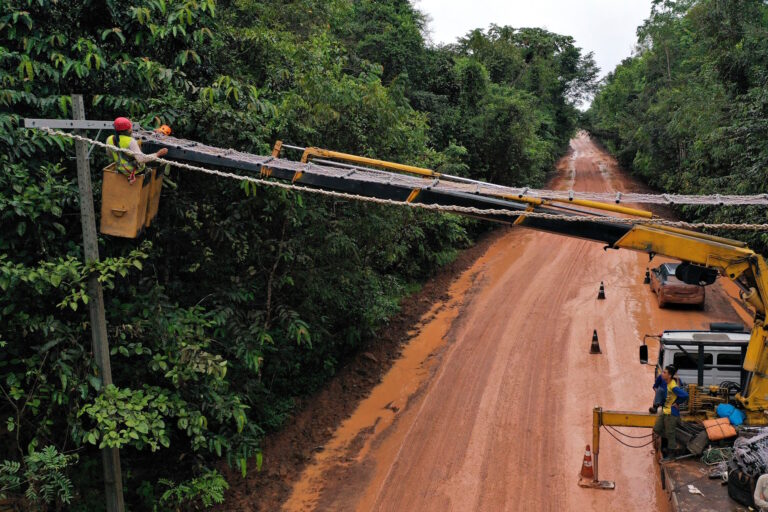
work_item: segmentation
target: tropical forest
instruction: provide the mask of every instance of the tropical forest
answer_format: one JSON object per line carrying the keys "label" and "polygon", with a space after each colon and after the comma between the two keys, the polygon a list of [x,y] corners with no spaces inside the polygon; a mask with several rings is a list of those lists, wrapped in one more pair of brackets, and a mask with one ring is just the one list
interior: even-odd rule
{"label": "tropical forest", "polygon": [[[0,510],[105,510],[104,449],[119,449],[125,511],[235,510],[232,493],[271,469],[263,447],[280,431],[402,312],[402,303],[498,225],[466,216],[348,200],[228,180],[175,167],[166,169],[158,218],[137,238],[98,236],[99,260],[85,262],[74,141],[24,126],[24,118],[73,119],[73,94],[83,95],[87,120],[112,120],[122,115],[148,130],[168,124],[176,137],[267,156],[276,142],[318,147],[430,169],[440,173],[507,186],[544,188],[579,130],[585,130],[630,173],[655,191],[682,194],[768,194],[768,5],[756,0],[654,0],[632,53],[603,79],[590,49],[579,47],[572,36],[539,28],[492,24],[472,29],[448,45],[431,40],[429,16],[409,0],[4,0],[0,5],[0,465]],[[93,354],[88,280],[95,275],[103,290],[113,383],[105,385]],[[765,208],[726,209],[695,205],[674,207],[681,220],[714,222],[766,222]],[[101,169],[112,161],[104,148],[94,146],[89,155],[97,216],[101,205]],[[766,234],[737,233],[756,250],[768,250]],[[86,133],[103,141],[111,133]]]}

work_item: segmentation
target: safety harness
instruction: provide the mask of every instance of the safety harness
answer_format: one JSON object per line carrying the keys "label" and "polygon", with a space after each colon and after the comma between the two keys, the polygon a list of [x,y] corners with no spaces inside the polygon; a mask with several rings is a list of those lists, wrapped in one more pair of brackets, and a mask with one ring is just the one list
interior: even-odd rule
{"label": "safety harness", "polygon": [[[128,176],[129,182],[132,183],[136,181],[136,174],[144,171],[145,166],[135,161],[131,161],[124,157],[122,152],[110,151],[112,158],[116,165],[116,170],[122,174]],[[105,142],[110,145],[125,149],[129,148],[133,139],[129,136],[121,135],[117,134],[109,136]],[[115,146],[115,137],[118,137],[118,144]]]}

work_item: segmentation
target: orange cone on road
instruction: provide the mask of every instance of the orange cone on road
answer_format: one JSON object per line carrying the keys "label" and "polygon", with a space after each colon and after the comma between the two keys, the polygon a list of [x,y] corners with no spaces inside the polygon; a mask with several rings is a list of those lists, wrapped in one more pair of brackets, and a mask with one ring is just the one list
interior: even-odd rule
{"label": "orange cone on road", "polygon": [[601,350],[599,344],[597,332],[596,330],[593,330],[593,335],[590,350],[590,354],[601,354]]}
{"label": "orange cone on road", "polygon": [[590,447],[591,446],[587,445],[580,474],[580,478],[585,479],[594,479],[594,474],[592,462],[592,457]]}
{"label": "orange cone on road", "polygon": [[608,490],[616,489],[614,481],[597,480],[597,475],[596,468],[593,464],[592,455],[590,448],[587,444],[578,483],[579,486],[585,488]]}
{"label": "orange cone on road", "polygon": [[597,298],[597,299],[602,300],[606,299],[605,298],[604,284],[601,280],[600,284],[599,291]]}

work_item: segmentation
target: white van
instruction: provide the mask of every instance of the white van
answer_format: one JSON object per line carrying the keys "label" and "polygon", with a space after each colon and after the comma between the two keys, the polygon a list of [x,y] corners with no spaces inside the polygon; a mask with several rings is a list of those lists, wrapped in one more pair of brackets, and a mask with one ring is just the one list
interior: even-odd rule
{"label": "white van", "polygon": [[[740,324],[711,324],[709,331],[675,330],[664,331],[659,337],[660,345],[655,370],[656,376],[668,365],[673,365],[678,368],[678,375],[684,383],[708,386],[719,386],[725,382],[733,382],[743,387],[745,374],[742,370],[742,366],[750,336]],[[644,344],[641,348],[641,362],[648,363],[648,347]],[[702,364],[698,365],[701,358]]]}

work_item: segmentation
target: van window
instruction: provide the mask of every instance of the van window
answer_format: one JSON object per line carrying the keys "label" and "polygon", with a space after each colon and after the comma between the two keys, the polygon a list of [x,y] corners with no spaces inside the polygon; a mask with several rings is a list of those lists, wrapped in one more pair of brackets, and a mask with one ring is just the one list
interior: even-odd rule
{"label": "van window", "polygon": [[735,366],[740,367],[742,364],[742,359],[741,354],[723,353],[717,354],[717,362],[718,366]]}
{"label": "van window", "polygon": [[[680,352],[675,352],[673,359],[673,363],[677,368],[679,370],[688,370],[697,369],[698,359],[698,354],[694,353],[690,353],[690,357],[684,353]],[[713,357],[711,353],[704,353],[704,365],[712,365],[713,361]]]}
{"label": "van window", "polygon": [[661,266],[662,270],[662,274],[667,277],[670,276],[674,276],[677,268],[679,264],[664,264],[662,265]]}

